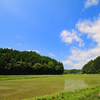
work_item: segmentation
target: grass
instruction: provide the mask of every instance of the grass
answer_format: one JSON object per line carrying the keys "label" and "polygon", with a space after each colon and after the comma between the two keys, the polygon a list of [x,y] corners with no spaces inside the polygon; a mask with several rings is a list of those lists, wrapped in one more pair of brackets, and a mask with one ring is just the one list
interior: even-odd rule
{"label": "grass", "polygon": [[[28,98],[32,98],[38,96],[48,95],[60,92],[67,90],[73,90],[73,86],[74,88],[76,85],[76,89],[79,88],[86,87],[94,85],[96,85],[100,84],[100,75],[96,74],[98,75],[77,75],[71,74],[73,75],[67,74],[69,75],[0,75],[0,100],[13,100],[17,99],[19,100]],[[66,87],[70,87],[69,89]],[[78,84],[80,85],[77,85]]]}
{"label": "grass", "polygon": [[72,91],[66,91],[58,93],[52,94],[53,95],[48,95],[37,97],[32,98],[28,99],[23,99],[26,100],[100,100],[100,94],[99,93],[100,89],[100,85],[96,85],[96,86],[87,87],[80,89],[76,89]]}

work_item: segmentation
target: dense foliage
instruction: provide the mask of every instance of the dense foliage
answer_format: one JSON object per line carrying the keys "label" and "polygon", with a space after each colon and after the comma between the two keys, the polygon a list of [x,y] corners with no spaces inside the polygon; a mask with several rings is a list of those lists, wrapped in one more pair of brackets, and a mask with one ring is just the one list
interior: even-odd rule
{"label": "dense foliage", "polygon": [[95,59],[90,61],[86,64],[84,65],[82,69],[82,73],[93,74],[100,74],[100,56]]}
{"label": "dense foliage", "polygon": [[26,51],[22,51],[22,52],[16,50],[4,48],[5,49],[1,48],[0,49],[0,74],[6,74],[10,75],[15,74],[21,75],[22,74],[62,74],[64,70],[63,64],[62,63],[55,60],[56,59],[51,59],[50,57],[42,56],[35,52],[29,51],[31,52]]}
{"label": "dense foliage", "polygon": [[100,89],[100,85],[96,85],[98,86],[87,87],[80,89],[76,89],[73,91],[67,91],[54,94],[50,95],[49,95],[38,97],[33,98],[29,99],[23,99],[26,100],[100,100],[100,94],[99,93]]}
{"label": "dense foliage", "polygon": [[80,74],[81,72],[81,70],[77,69],[71,69],[69,70],[64,70],[64,74]]}

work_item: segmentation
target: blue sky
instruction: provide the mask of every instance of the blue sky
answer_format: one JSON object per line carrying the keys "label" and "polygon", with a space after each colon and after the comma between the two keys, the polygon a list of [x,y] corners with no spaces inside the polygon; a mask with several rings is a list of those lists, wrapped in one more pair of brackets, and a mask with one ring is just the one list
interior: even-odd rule
{"label": "blue sky", "polygon": [[0,48],[7,48],[22,51],[35,51],[41,55],[48,56],[57,60],[58,61],[63,62],[65,70],[66,69],[81,69],[83,66],[85,64],[92,59],[94,59],[99,56],[100,56],[100,1],[98,0],[0,0]]}

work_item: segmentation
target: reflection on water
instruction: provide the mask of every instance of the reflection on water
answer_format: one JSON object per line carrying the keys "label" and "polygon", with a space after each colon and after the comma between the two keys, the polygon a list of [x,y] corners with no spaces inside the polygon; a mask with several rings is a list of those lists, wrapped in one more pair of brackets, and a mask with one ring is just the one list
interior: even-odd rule
{"label": "reflection on water", "polygon": [[66,90],[72,90],[80,88],[87,87],[88,85],[83,81],[85,80],[78,80],[66,79],[65,82],[64,92]]}

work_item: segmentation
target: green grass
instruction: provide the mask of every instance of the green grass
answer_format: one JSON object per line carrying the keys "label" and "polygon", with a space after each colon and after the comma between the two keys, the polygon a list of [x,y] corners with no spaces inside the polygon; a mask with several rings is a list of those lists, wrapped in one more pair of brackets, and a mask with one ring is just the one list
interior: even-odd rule
{"label": "green grass", "polygon": [[71,74],[73,75],[67,74],[69,75],[0,75],[0,100],[13,100],[18,99],[18,100],[22,99],[31,98],[39,96],[48,95],[58,93],[63,91],[76,89],[78,88],[89,87],[93,85],[97,85],[100,84],[100,75],[77,75]]}
{"label": "green grass", "polygon": [[28,99],[23,99],[26,100],[100,100],[100,92],[99,94],[100,89],[100,85],[96,85],[96,86],[87,87],[86,89],[86,87],[81,89],[76,89],[72,91],[67,91],[54,94],[50,95],[48,95],[37,97],[32,98]]}

